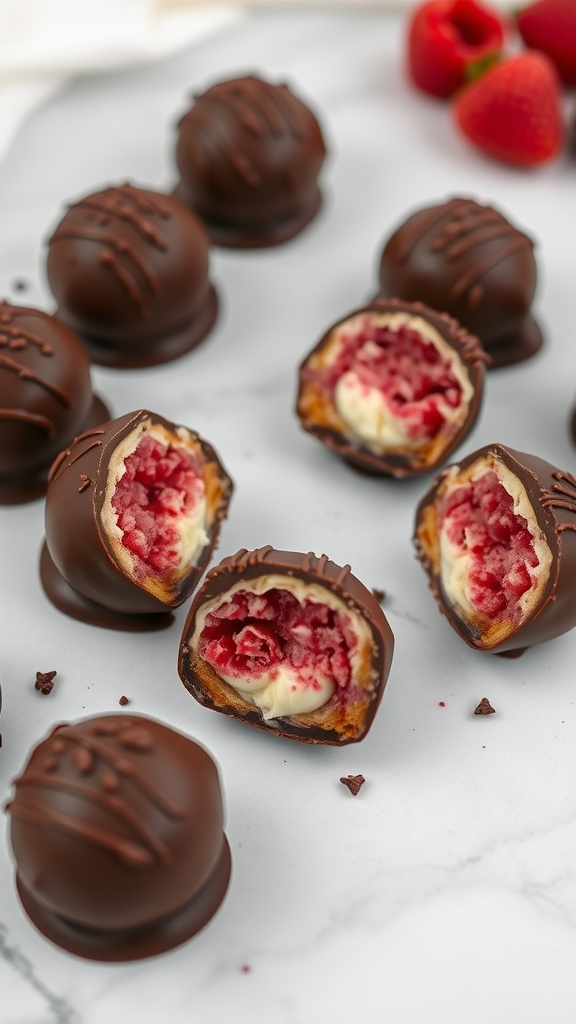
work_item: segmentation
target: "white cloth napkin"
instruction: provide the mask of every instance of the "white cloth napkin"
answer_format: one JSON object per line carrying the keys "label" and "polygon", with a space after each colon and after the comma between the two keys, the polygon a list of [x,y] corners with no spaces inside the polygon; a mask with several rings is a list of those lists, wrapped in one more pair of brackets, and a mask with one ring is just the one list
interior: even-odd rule
{"label": "white cloth napkin", "polygon": [[176,50],[244,17],[244,4],[199,3],[194,0],[49,0],[0,0],[0,160],[6,151],[17,129],[31,110],[70,80],[74,75],[157,58]]}

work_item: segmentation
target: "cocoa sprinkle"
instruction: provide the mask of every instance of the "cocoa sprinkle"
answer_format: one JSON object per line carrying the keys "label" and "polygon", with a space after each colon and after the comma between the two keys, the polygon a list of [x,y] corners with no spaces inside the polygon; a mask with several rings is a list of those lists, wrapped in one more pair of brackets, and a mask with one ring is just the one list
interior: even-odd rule
{"label": "cocoa sprinkle", "polygon": [[56,670],[46,672],[36,672],[35,689],[45,695],[49,695],[53,689],[54,683],[53,681],[57,674]]}
{"label": "cocoa sprinkle", "polygon": [[495,713],[495,709],[491,706],[489,701],[487,698],[483,698],[475,709],[474,712],[475,715],[489,715]]}
{"label": "cocoa sprinkle", "polygon": [[365,781],[365,777],[360,774],[358,775],[350,775],[340,778],[340,782],[345,785],[353,796],[357,795],[361,787]]}

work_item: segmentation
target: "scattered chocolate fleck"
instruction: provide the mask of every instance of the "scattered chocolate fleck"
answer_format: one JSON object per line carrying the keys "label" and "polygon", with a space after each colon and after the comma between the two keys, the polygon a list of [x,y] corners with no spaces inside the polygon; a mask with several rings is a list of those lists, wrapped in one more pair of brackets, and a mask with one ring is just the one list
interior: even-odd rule
{"label": "scattered chocolate fleck", "polygon": [[376,600],[381,603],[385,600],[386,596],[386,592],[382,589],[376,588],[372,588],[372,593]]}
{"label": "scattered chocolate fleck", "polygon": [[45,695],[49,695],[53,689],[54,683],[53,681],[57,674],[56,670],[46,672],[36,672],[35,689]]}
{"label": "scattered chocolate fleck", "polygon": [[13,290],[18,291],[25,291],[28,287],[28,282],[21,278],[17,278],[13,283]]}
{"label": "scattered chocolate fleck", "polygon": [[122,695],[119,700],[119,705],[124,706],[125,706],[129,703],[129,699],[124,695]]}
{"label": "scattered chocolate fleck", "polygon": [[495,713],[495,709],[491,706],[487,698],[483,698],[475,709],[474,712],[475,715],[487,715]]}
{"label": "scattered chocolate fleck", "polygon": [[439,701],[438,704],[438,706],[443,707],[447,706],[446,705],[444,701]]}
{"label": "scattered chocolate fleck", "polygon": [[357,795],[361,787],[365,781],[365,776],[361,775],[351,775],[340,778],[340,782],[347,787],[353,796]]}

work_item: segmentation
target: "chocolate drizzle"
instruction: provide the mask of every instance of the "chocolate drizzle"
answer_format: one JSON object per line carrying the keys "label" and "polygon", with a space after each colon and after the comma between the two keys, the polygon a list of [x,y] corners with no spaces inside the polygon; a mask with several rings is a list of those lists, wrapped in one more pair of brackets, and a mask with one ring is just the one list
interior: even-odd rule
{"label": "chocolate drizzle", "polygon": [[[246,78],[218,83],[201,96],[196,97],[197,102],[182,119],[193,122],[198,132],[209,146],[216,146],[248,185],[255,188],[263,186],[264,176],[244,150],[229,137],[225,129],[219,124],[213,108],[220,106],[236,117],[247,134],[262,140],[268,137],[281,137],[286,133],[298,142],[305,138],[305,126],[300,106],[285,85],[275,86],[252,76]],[[205,166],[206,160],[200,146],[195,144],[195,154]]]}
{"label": "chocolate drizzle", "polygon": [[[576,478],[570,473],[559,471],[553,471],[552,476],[557,482],[553,484],[551,488],[542,488],[541,495],[541,504],[543,508],[560,509],[568,511],[576,515]],[[576,522],[556,524],[555,531],[559,533],[568,530],[576,531]]]}
{"label": "chocolate drizzle", "polygon": [[483,258],[479,257],[476,263],[454,281],[449,293],[456,299],[466,294],[468,308],[475,309],[485,299],[485,289],[478,281],[501,262],[519,251],[532,248],[531,240],[515,228],[493,208],[480,206],[471,200],[454,199],[444,206],[432,208],[413,225],[410,231],[407,227],[400,252],[399,261],[405,264],[422,237],[433,232],[427,248],[432,252],[443,253],[448,262],[454,262],[474,249],[488,242],[502,241],[502,245],[492,250]]}
{"label": "chocolate drizzle", "polygon": [[120,232],[114,232],[114,221],[127,223],[141,241],[161,252],[166,252],[168,248],[167,239],[156,223],[154,219],[170,219],[171,215],[167,204],[147,193],[127,185],[110,188],[99,194],[85,197],[73,206],[72,210],[82,216],[82,211],[87,211],[87,222],[75,225],[67,219],[56,230],[50,240],[50,244],[63,240],[80,240],[101,245],[99,260],[101,265],[115,273],[130,299],[144,316],[150,316],[151,312],[147,299],[147,292],[159,297],[163,294],[162,283],[138,244],[129,242]]}
{"label": "chocolate drizzle", "polygon": [[[9,806],[12,816],[45,828],[65,833],[86,844],[109,851],[122,863],[131,868],[147,868],[156,861],[170,863],[171,851],[154,833],[151,828],[130,805],[130,787],[137,788],[167,819],[180,820],[185,817],[184,809],[176,805],[148,776],[142,766],[127,755],[132,752],[145,756],[154,752],[154,745],[149,730],[128,718],[121,723],[109,723],[104,739],[97,723],[86,731],[72,726],[59,730],[50,747],[49,755],[39,770],[28,771],[15,781],[16,795]],[[96,805],[118,821],[123,829],[133,833],[134,838],[117,833],[112,827],[106,827],[62,813],[39,797],[47,789],[67,793]],[[40,791],[38,801],[21,791],[29,786],[38,787]],[[70,770],[78,777],[69,777]]]}
{"label": "chocolate drizzle", "polygon": [[[11,354],[0,351],[0,371],[15,374],[20,380],[36,385],[54,397],[66,410],[72,406],[72,395],[14,357],[15,352],[25,350],[30,346],[35,346],[41,355],[47,358],[53,356],[53,346],[34,333],[14,324],[18,314],[7,303],[1,302],[0,307],[0,349],[8,349]],[[52,418],[24,409],[0,407],[0,419],[16,421],[36,426],[52,440],[56,435],[56,424]]]}
{"label": "chocolate drizzle", "polygon": [[[50,482],[57,479],[59,475],[84,456],[95,447],[102,446],[103,441],[94,439],[105,434],[104,429],[96,428],[74,438],[72,445],[68,448],[60,453],[51,467],[48,478]],[[75,453],[72,458],[72,448],[85,440],[90,442],[87,446],[80,451]],[[89,479],[85,474],[81,474],[79,493],[86,489],[85,479]]]}

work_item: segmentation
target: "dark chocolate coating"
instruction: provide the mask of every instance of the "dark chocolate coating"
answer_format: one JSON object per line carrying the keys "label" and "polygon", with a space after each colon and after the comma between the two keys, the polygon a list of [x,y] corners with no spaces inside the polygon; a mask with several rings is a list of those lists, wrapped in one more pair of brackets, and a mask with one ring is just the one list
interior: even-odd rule
{"label": "dark chocolate coating", "polygon": [[202,341],[215,322],[218,303],[209,279],[209,240],[202,224],[192,211],[172,196],[126,184],[89,195],[71,205],[49,240],[47,274],[60,316],[80,334],[94,362],[117,367],[135,367],[155,365],[177,358]]}
{"label": "dark chocolate coating", "polygon": [[71,442],[75,435],[110,417],[107,408],[92,392],[89,359],[80,340],[68,326],[56,318],[36,309],[0,302],[0,504],[14,504],[40,497],[47,491],[49,469],[56,455]]}
{"label": "dark chocolate coating", "polygon": [[10,839],[17,872],[17,885],[25,910],[42,933],[71,952],[95,960],[121,961],[154,955],[188,939],[209,921],[224,898],[230,874],[229,848],[223,832],[223,807],[218,771],[210,755],[188,737],[155,720],[135,715],[104,715],[58,726],[34,749],[15,785],[15,793],[7,808],[10,819]]}
{"label": "dark chocolate coating", "polygon": [[[537,522],[543,533],[552,554],[552,562],[540,600],[527,619],[514,630],[501,643],[489,648],[490,652],[512,656],[523,652],[528,647],[554,638],[576,627],[576,478],[538,457],[507,448],[500,444],[491,444],[473,453],[457,465],[461,470],[492,453],[519,479],[525,489]],[[417,508],[414,541],[417,554],[428,574],[430,587],[441,611],[455,630],[470,647],[483,650],[482,639],[471,624],[461,619],[443,591],[438,569],[422,542],[422,531],[427,532],[426,511],[433,505],[450,468],[446,468],[421,500]]]}
{"label": "dark chocolate coating", "polygon": [[380,290],[382,296],[422,302],[436,309],[449,313],[478,337],[492,358],[492,367],[502,366],[529,358],[542,346],[542,335],[530,312],[537,284],[537,271],[532,241],[496,210],[468,199],[454,198],[447,202],[420,210],[409,217],[390,237],[382,253],[380,267]]}
{"label": "dark chocolate coating", "polygon": [[317,180],[326,155],[326,150],[320,127],[311,110],[284,85],[273,85],[253,75],[217,83],[198,97],[179,123],[176,157],[180,180],[175,193],[204,220],[212,240],[219,245],[234,247],[261,247],[279,244],[291,238],[304,228],[318,211],[321,201]]}
{"label": "dark chocolate coating", "polygon": [[[442,464],[466,437],[476,421],[482,403],[486,363],[490,361],[479,341],[448,314],[441,314],[421,303],[378,299],[370,305],[354,311],[331,326],[303,361],[299,369],[297,411],[303,428],[358,469],[373,474],[397,477],[415,476],[435,469]],[[420,318],[432,326],[446,343],[455,351],[471,385],[473,394],[465,417],[458,430],[453,425],[444,427],[436,437],[419,449],[393,449],[380,453],[375,452],[352,434],[337,413],[332,397],[315,381],[319,371],[311,369],[311,365],[330,340],[334,331],[358,315],[403,313]]]}
{"label": "dark chocolate coating", "polygon": [[[221,521],[225,517],[233,486],[214,449],[196,434],[146,410],[139,410],[103,424],[79,437],[56,461],[52,467],[45,512],[46,546],[41,559],[41,580],[47,595],[61,611],[91,624],[126,630],[159,629],[170,623],[167,613],[185,601],[196,587],[217,542]],[[184,430],[202,459],[207,499],[210,507],[209,540],[196,559],[182,574],[168,573],[161,582],[162,598],[150,592],[128,575],[117,559],[102,519],[110,461],[120,444],[145,422],[159,425],[178,439],[176,432]]]}
{"label": "dark chocolate coating", "polygon": [[[394,645],[394,636],[380,605],[373,595],[350,571],[350,565],[342,567],[329,560],[327,556],[275,550],[269,545],[252,551],[242,549],[210,570],[194,599],[183,630],[179,653],[179,674],[185,686],[200,704],[246,723],[288,738],[315,744],[343,745],[363,739],[370,728],[381,700],[391,667]],[[197,614],[205,603],[216,597],[225,598],[226,593],[235,583],[278,574],[321,586],[337,595],[345,605],[366,621],[372,636],[371,679],[355,721],[351,721],[339,705],[336,693],[325,705],[314,712],[275,719],[273,723],[264,721],[261,712],[228,685],[191,645]]]}

